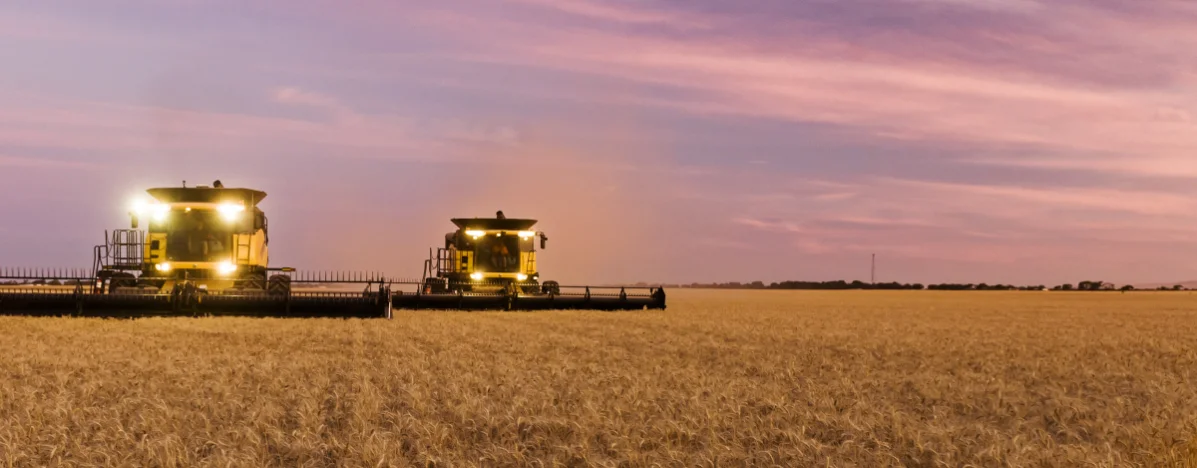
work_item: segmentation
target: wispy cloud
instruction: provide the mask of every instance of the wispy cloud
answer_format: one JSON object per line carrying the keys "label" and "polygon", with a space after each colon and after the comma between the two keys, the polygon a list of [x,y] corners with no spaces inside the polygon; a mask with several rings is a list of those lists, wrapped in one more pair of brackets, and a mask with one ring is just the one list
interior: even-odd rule
{"label": "wispy cloud", "polygon": [[340,101],[332,97],[294,87],[280,87],[273,90],[272,96],[275,101],[286,104],[305,105],[339,111],[346,111],[345,106],[340,103]]}
{"label": "wispy cloud", "polygon": [[924,4],[963,7],[992,11],[1011,12],[1027,13],[1039,11],[1044,8],[1044,4],[1036,0],[903,0],[912,3],[920,3]]}
{"label": "wispy cloud", "polygon": [[95,168],[95,165],[91,163],[82,161],[71,161],[31,157],[16,156],[0,154],[0,167],[18,168],[34,168],[57,169],[84,170]]}
{"label": "wispy cloud", "polygon": [[[428,220],[501,202],[559,222],[571,243],[560,255],[580,270],[685,280],[687,275],[831,275],[848,274],[847,260],[882,252],[918,279],[945,271],[1057,277],[1080,271],[1127,275],[1152,269],[1181,277],[1197,273],[1165,252],[1195,248],[1191,179],[1197,178],[1197,29],[1197,5],[1182,1],[1128,2],[1113,0],[857,0],[836,2],[679,0],[632,1],[564,0],[357,2],[351,8],[320,0],[289,2],[285,10],[250,6],[234,20],[205,4],[129,0],[89,18],[61,5],[19,10],[0,7],[0,47],[22,73],[0,80],[0,166],[26,173],[57,169],[139,167],[149,160],[165,174],[202,155],[270,160],[303,156],[320,173],[308,176],[298,164],[281,169],[278,178],[301,185],[341,176],[354,191],[385,184],[397,200],[424,199],[436,188],[455,187],[426,207],[399,203],[401,210],[427,209]],[[628,262],[586,254],[580,246],[602,238],[644,261]],[[79,63],[105,63],[103,70],[70,78]],[[619,219],[619,229],[595,229],[593,218]],[[404,163],[399,169],[363,170],[375,163]],[[709,251],[699,265],[687,248]],[[347,196],[329,206],[355,205]]]}
{"label": "wispy cloud", "polygon": [[[648,10],[641,5],[629,4],[622,4],[618,2],[602,2],[586,0],[510,0],[514,3],[530,5],[564,13],[595,19],[620,23],[661,25],[662,24],[676,25],[686,19],[681,15],[660,10]],[[690,26],[694,25],[686,22]]]}
{"label": "wispy cloud", "polygon": [[[966,61],[918,55],[922,45],[940,47],[935,38],[906,37],[895,50],[859,49],[860,54],[846,55],[838,46],[827,50],[810,46],[787,51],[753,50],[756,45],[713,36],[706,41],[682,40],[650,35],[627,36],[625,32],[598,28],[570,30],[499,21],[485,21],[462,14],[460,19],[479,37],[502,37],[503,55],[489,54],[486,60],[599,75],[706,91],[705,97],[671,103],[679,110],[827,123],[865,128],[883,137],[940,141],[960,140],[977,143],[1034,144],[1057,149],[1122,152],[1165,160],[1189,153],[1197,144],[1188,119],[1196,103],[1190,95],[1179,100],[1158,89],[1095,87],[1061,76],[1043,75],[1037,62],[1002,61],[1000,70],[975,56]],[[1197,35],[1189,30],[1152,31],[1155,40],[1104,52],[1109,58],[1102,65],[1107,73],[1119,74],[1122,68],[1146,69],[1138,64],[1139,54],[1159,43],[1197,45]],[[1065,5],[1057,11],[1111,30],[1151,29],[1100,10]],[[1076,51],[1060,50],[1058,56],[1095,53],[1098,47],[1079,31],[1056,31],[1062,40],[1055,43],[1010,43],[1032,55],[1037,47],[1074,47]],[[815,37],[815,43],[838,44],[839,39]],[[1165,63],[1143,65],[1163,70],[1176,69]],[[1173,81],[1188,79],[1171,71]],[[1119,66],[1120,61],[1132,61],[1135,65]],[[601,101],[612,96],[591,96]],[[1091,138],[1098,131],[1104,138]],[[802,36],[802,26],[793,33]]]}

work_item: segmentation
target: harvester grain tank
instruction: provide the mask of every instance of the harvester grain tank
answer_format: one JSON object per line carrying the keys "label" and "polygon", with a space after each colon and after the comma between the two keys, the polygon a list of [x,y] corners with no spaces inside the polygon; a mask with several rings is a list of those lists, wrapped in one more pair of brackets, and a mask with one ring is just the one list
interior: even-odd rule
{"label": "harvester grain tank", "polygon": [[392,300],[395,308],[428,309],[507,310],[570,309],[622,310],[665,309],[665,291],[661,288],[618,286],[564,286],[555,281],[542,281],[537,261],[538,248],[542,250],[547,247],[547,234],[536,229],[537,219],[508,218],[500,210],[493,218],[451,218],[457,229],[445,235],[444,247],[431,249],[416,291],[396,291]]}
{"label": "harvester grain tank", "polygon": [[[0,313],[99,315],[221,315],[390,317],[390,291],[382,275],[365,273],[307,274],[288,268],[274,268],[269,263],[269,238],[267,216],[259,207],[267,193],[248,188],[226,188],[218,180],[211,186],[151,188],[147,192],[152,199],[135,203],[131,213],[131,228],[105,232],[105,243],[94,247],[92,268],[85,273],[64,275],[51,271],[28,269],[0,269],[0,278],[44,283],[65,281],[74,288],[0,288]],[[291,284],[322,283],[326,285],[367,284],[362,292],[294,291]]]}

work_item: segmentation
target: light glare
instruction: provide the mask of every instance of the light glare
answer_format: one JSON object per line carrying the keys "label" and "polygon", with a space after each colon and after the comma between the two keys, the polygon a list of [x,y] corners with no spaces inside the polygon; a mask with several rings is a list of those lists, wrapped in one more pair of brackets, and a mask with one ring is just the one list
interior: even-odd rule
{"label": "light glare", "polygon": [[150,212],[151,210],[153,220],[159,222],[165,221],[170,210],[170,206],[165,204],[160,203],[156,203],[149,206]]}
{"label": "light glare", "polygon": [[218,210],[227,221],[234,221],[238,218],[239,214],[245,211],[245,207],[242,205],[238,205],[231,203],[226,203],[219,205]]}

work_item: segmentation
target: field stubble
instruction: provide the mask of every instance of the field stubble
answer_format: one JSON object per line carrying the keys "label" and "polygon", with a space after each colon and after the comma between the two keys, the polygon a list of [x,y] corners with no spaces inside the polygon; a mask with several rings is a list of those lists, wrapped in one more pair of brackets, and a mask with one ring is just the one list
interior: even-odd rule
{"label": "field stubble", "polygon": [[163,319],[120,320],[0,318],[0,463],[12,466],[101,465],[190,466],[534,465],[905,466],[1197,466],[1197,297],[1185,293],[839,292],[676,291],[664,312],[397,313],[395,320]]}

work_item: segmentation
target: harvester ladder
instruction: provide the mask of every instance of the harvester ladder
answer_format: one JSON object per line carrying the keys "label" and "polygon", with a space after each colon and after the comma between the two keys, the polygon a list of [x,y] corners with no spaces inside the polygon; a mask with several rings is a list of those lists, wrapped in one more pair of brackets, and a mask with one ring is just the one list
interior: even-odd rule
{"label": "harvester ladder", "polygon": [[521,271],[526,272],[536,272],[536,255],[535,251],[531,251],[527,253],[525,265],[523,265],[524,269]]}
{"label": "harvester ladder", "polygon": [[250,262],[252,244],[252,236],[247,235],[235,234],[235,263],[241,264]]}

